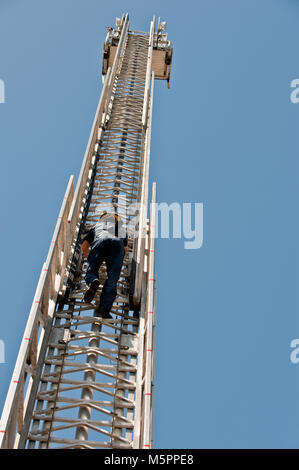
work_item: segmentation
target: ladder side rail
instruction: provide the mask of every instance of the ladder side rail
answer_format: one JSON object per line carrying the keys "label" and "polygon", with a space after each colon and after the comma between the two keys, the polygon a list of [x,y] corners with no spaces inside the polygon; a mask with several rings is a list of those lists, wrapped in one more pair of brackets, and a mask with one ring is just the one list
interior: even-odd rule
{"label": "ladder side rail", "polygon": [[142,168],[140,190],[139,196],[137,201],[139,205],[137,225],[136,231],[138,236],[136,237],[133,249],[133,257],[135,268],[133,288],[133,305],[138,309],[140,304],[141,294],[141,286],[142,278],[141,274],[143,270],[144,252],[145,224],[146,216],[144,213],[144,203],[147,207],[147,202],[144,197],[145,187],[145,173],[147,166],[148,151],[150,146],[150,141],[149,137],[150,133],[150,123],[148,120],[148,104],[150,99],[152,103],[152,98],[149,92],[151,72],[152,68],[152,57],[155,22],[154,18],[150,25],[150,31],[148,43],[147,64],[142,116],[142,123],[144,135],[143,142]]}
{"label": "ladder side rail", "polygon": [[142,439],[142,447],[146,449],[150,449],[152,445],[151,439],[152,421],[152,367],[153,363],[152,359],[153,353],[153,320],[154,298],[154,258],[155,236],[156,213],[155,209],[156,195],[156,186],[154,182],[150,209],[149,232],[148,255],[147,289],[146,327],[145,335],[145,361],[144,384],[143,434]]}
{"label": "ladder side rail", "polygon": [[[19,420],[19,414],[18,410],[22,409],[24,400],[23,391],[24,384],[29,367],[25,368],[27,361],[30,361],[31,346],[30,343],[32,340],[32,334],[38,324],[39,327],[39,314],[40,312],[38,304],[33,300],[29,315],[19,350],[16,362],[11,379],[4,406],[1,418],[0,431],[0,448],[2,449],[13,448],[14,446]],[[39,299],[42,291],[45,279],[45,264],[44,262],[40,275],[34,297],[34,299]]]}
{"label": "ladder side rail", "polygon": [[[155,408],[155,362],[156,340],[156,301],[157,281],[157,277],[155,273],[153,284],[153,303],[152,326],[152,357],[151,372],[152,394],[151,408],[150,425],[150,438],[151,448],[154,448],[154,427],[153,418],[154,420],[153,412]],[[152,209],[155,214],[155,220],[151,226],[151,237],[156,237],[156,201],[156,182],[153,182],[152,187],[152,199],[151,203]],[[156,251],[152,251],[153,257],[155,252]],[[153,273],[155,272],[153,268]]]}
{"label": "ladder side rail", "polygon": [[144,273],[143,280],[141,303],[139,322],[138,345],[138,364],[136,378],[135,410],[134,424],[133,439],[133,449],[140,449],[141,432],[142,432],[141,426],[141,422],[143,401],[143,357],[144,353],[145,329],[146,303],[146,273]]}
{"label": "ladder side rail", "polygon": [[[67,256],[68,248],[66,241],[68,228],[67,217],[73,197],[73,182],[74,178],[71,174],[67,187],[54,232],[46,260],[42,268],[27,322],[17,358],[15,366],[1,417],[0,434],[0,448],[12,447],[15,439],[17,420],[19,433],[23,424],[23,417],[26,411],[24,408],[24,386],[28,371],[32,378],[35,373],[36,365],[39,359],[40,346],[37,340],[42,330],[45,330],[48,320],[53,314],[56,302],[63,279],[63,275],[59,276],[60,283],[55,282],[55,276],[57,272],[61,272],[63,258]],[[30,392],[32,381],[30,380],[27,392]]]}
{"label": "ladder side rail", "polygon": [[151,138],[152,116],[154,92],[154,73],[152,73],[151,87],[149,111],[149,117],[147,122],[147,126],[145,148],[143,163],[143,168],[141,186],[141,192],[139,212],[138,237],[136,245],[136,266],[133,301],[135,305],[139,304],[141,296],[141,287],[144,257],[144,252],[146,233],[147,207],[148,205],[148,188],[149,172],[150,152]]}
{"label": "ladder side rail", "polygon": [[156,298],[157,282],[157,278],[155,274],[154,278],[154,282],[153,303],[153,340],[152,338],[153,345],[152,350],[153,348],[152,359],[152,394],[151,417],[151,426],[150,433],[151,445],[153,449],[154,447],[154,419],[153,412],[155,408],[155,362],[156,340]]}

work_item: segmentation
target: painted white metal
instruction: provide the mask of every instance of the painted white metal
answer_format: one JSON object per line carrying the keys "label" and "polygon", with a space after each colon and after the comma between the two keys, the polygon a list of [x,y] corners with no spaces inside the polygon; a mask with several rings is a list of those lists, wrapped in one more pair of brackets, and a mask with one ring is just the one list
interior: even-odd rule
{"label": "painted white metal", "polygon": [[142,443],[142,447],[148,449],[152,447],[152,428],[151,424],[152,418],[152,388],[153,366],[153,326],[154,304],[154,284],[155,280],[154,275],[154,259],[155,237],[156,213],[155,202],[156,204],[156,185],[154,182],[152,190],[152,195],[150,211],[150,219],[148,256],[147,277],[147,300],[145,334],[146,335],[145,348],[145,365],[144,388],[144,410],[143,414],[144,418],[144,423]]}
{"label": "painted white metal", "polygon": [[144,101],[143,108],[142,123],[145,129],[147,126],[148,113],[149,99],[149,93],[152,68],[153,45],[154,39],[155,19],[155,17],[151,23],[149,39],[148,52],[147,68],[146,73],[146,79],[145,88]]}

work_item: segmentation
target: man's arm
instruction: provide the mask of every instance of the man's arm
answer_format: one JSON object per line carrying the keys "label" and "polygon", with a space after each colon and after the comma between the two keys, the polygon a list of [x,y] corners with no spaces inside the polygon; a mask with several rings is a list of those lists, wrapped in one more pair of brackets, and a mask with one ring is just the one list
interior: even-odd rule
{"label": "man's arm", "polygon": [[92,228],[87,234],[84,238],[82,243],[81,245],[81,249],[83,253],[84,256],[87,257],[89,253],[90,249],[90,247],[94,239],[94,228]]}
{"label": "man's arm", "polygon": [[81,250],[82,250],[84,256],[87,257],[88,257],[90,249],[90,245],[88,241],[86,240],[84,240],[81,246]]}

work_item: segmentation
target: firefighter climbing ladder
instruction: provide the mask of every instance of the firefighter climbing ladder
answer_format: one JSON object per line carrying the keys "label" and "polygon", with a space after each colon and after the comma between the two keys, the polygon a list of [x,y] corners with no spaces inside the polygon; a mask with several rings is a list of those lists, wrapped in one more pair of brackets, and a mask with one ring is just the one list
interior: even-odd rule
{"label": "firefighter climbing ladder", "polygon": [[[163,79],[169,83],[172,55],[172,47],[164,31],[166,22],[151,20],[149,33],[129,30],[129,18],[127,14],[116,20],[116,28],[109,28],[104,45],[102,72],[104,83],[78,180],[74,191],[74,176],[70,177],[53,236],[47,258],[43,265],[6,399],[0,423],[0,448],[151,448],[153,440],[152,422],[153,400],[155,310],[154,247],[156,184],[152,186],[149,218],[147,217],[149,194],[148,186],[154,78]],[[82,258],[80,246],[83,236],[96,222],[102,210],[106,206],[118,213],[127,226],[129,241],[118,286],[117,296],[112,309],[112,319],[103,319],[97,315],[96,309],[105,277],[105,265],[100,270],[100,287],[93,304],[84,303],[86,260]]]}

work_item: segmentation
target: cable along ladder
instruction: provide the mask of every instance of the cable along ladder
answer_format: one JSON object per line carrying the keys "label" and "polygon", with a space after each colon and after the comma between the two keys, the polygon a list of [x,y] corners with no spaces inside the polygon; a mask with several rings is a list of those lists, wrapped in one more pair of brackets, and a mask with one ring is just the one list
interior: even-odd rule
{"label": "cable along ladder", "polygon": [[[156,184],[152,185],[149,219],[147,215],[149,195],[148,185],[154,78],[163,79],[169,83],[172,54],[172,47],[164,31],[166,22],[151,20],[149,32],[130,31],[127,14],[116,20],[116,29],[109,28],[104,45],[102,71],[104,82],[78,180],[74,191],[74,177],[70,176],[46,261],[43,265],[6,399],[0,423],[0,448],[151,448],[153,443],[152,415],[153,403],[155,308],[154,252]],[[100,268],[100,286],[93,305],[84,302],[86,262],[81,255],[81,244],[83,236],[98,220],[100,214],[106,207],[114,209],[126,224],[128,235],[128,252],[125,256],[117,290],[117,295],[111,311],[113,319],[101,319],[95,312],[106,275],[105,265]]]}

